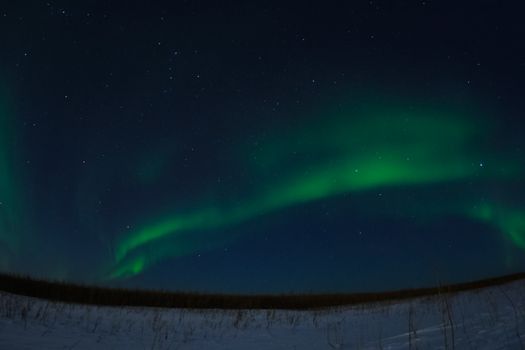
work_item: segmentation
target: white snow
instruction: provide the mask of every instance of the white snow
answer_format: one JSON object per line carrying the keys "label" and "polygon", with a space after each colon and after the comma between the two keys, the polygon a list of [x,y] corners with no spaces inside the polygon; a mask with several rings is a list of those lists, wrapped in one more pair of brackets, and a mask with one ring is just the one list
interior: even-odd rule
{"label": "white snow", "polygon": [[229,349],[438,349],[525,349],[525,280],[503,285],[451,295],[444,295],[398,302],[381,303],[314,311],[256,310],[192,310],[137,307],[104,307],[59,303],[0,292],[0,349]]}

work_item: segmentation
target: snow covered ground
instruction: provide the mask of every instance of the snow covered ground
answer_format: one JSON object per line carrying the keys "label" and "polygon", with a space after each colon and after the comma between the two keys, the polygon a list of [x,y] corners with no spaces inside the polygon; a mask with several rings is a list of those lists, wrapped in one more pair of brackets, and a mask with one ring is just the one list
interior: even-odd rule
{"label": "snow covered ground", "polygon": [[90,306],[58,303],[0,292],[0,349],[236,349],[462,349],[525,349],[525,280],[504,285],[451,295],[444,295],[399,302],[373,304],[314,311],[256,310],[193,310],[127,307],[123,308]]}

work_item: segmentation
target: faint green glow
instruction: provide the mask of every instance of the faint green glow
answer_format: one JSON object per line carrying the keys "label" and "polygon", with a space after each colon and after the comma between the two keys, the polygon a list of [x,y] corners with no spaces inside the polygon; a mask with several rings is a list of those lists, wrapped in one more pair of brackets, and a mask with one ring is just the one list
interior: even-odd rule
{"label": "faint green glow", "polygon": [[489,223],[505,234],[515,245],[525,249],[525,209],[508,208],[503,205],[498,205],[491,203],[482,203],[482,204],[474,207],[468,211],[469,216],[483,222]]}
{"label": "faint green glow", "polygon": [[166,150],[162,149],[148,151],[148,156],[141,159],[137,171],[137,180],[142,184],[152,184],[160,178],[168,164],[170,157],[170,152]]}
{"label": "faint green glow", "polygon": [[10,114],[7,105],[7,99],[4,90],[0,89],[0,250],[0,267],[4,267],[9,263],[8,258],[18,249],[19,239],[19,235],[17,234],[18,222],[17,216],[19,212],[19,196],[16,191],[18,187],[16,183],[13,162],[13,152],[14,152]]}
{"label": "faint green glow", "polygon": [[[512,175],[520,172],[519,168],[508,162],[494,164],[490,170],[479,166],[480,155],[475,150],[479,142],[485,142],[489,135],[488,130],[482,123],[475,123],[465,117],[429,113],[382,110],[360,116],[343,115],[333,118],[325,118],[322,123],[308,125],[300,130],[289,131],[268,141],[256,154],[257,166],[267,172],[279,172],[278,176],[262,180],[258,187],[267,190],[256,192],[253,196],[234,205],[226,204],[220,208],[212,206],[186,214],[175,214],[151,225],[147,225],[121,238],[116,249],[116,265],[111,273],[112,277],[132,276],[141,272],[151,264],[168,256],[179,256],[191,253],[203,244],[202,231],[211,231],[240,223],[274,211],[332,196],[384,187],[428,184],[474,178],[493,178]],[[507,213],[504,219],[488,219],[510,235],[516,244],[523,246],[523,216]],[[305,157],[298,163],[294,159],[312,153],[321,154],[318,160]],[[470,216],[482,219],[489,214],[484,210]],[[219,240],[211,235],[210,240]],[[202,236],[200,240],[193,236]]]}
{"label": "faint green glow", "polygon": [[141,258],[135,259],[131,268],[131,272],[133,275],[138,274],[143,271],[145,263],[145,260],[142,256]]}

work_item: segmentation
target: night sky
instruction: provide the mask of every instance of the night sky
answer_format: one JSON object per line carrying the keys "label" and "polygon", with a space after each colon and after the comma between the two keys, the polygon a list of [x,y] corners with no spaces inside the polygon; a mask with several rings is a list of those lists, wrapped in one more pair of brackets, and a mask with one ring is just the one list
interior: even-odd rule
{"label": "night sky", "polygon": [[287,1],[244,2],[158,1],[4,1],[0,3],[0,271],[46,278],[114,286],[210,292],[259,293],[372,291],[435,285],[525,271],[525,27],[518,1],[426,1],[349,1],[336,4]]}

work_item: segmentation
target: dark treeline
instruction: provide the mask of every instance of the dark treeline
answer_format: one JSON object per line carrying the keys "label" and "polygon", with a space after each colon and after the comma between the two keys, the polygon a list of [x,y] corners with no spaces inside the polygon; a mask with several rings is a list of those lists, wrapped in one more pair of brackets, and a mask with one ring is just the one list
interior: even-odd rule
{"label": "dark treeline", "polygon": [[383,301],[391,301],[471,290],[507,283],[525,278],[525,273],[509,275],[464,283],[428,288],[410,289],[377,293],[331,294],[295,294],[273,295],[246,295],[210,294],[139,290],[108,288],[79,285],[62,282],[38,280],[29,277],[5,274],[0,274],[0,290],[6,292],[61,302],[100,305],[115,306],[140,306],[201,309],[316,309],[331,307]]}

